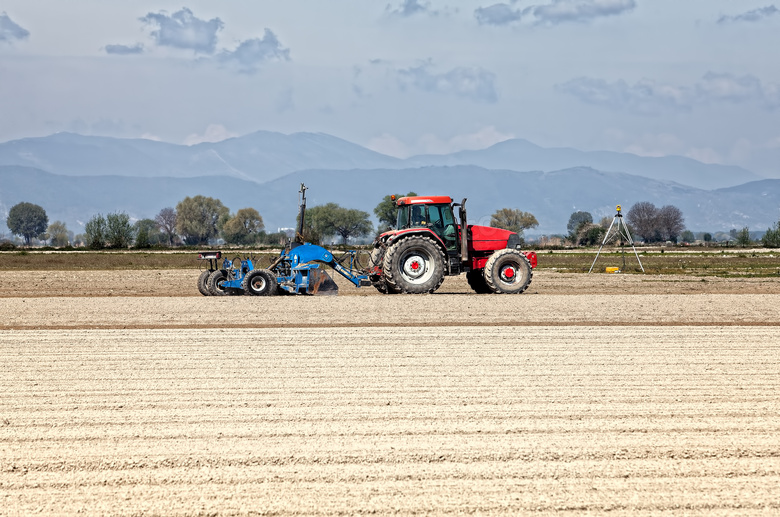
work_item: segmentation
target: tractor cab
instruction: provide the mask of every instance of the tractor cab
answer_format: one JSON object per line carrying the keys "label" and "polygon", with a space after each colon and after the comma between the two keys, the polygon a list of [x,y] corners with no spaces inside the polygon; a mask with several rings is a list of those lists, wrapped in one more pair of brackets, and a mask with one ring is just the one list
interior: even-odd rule
{"label": "tractor cab", "polygon": [[454,217],[451,198],[447,196],[417,196],[413,197],[402,197],[397,200],[397,216],[396,229],[401,230],[411,228],[428,228],[443,240],[448,251],[457,251],[457,224]]}

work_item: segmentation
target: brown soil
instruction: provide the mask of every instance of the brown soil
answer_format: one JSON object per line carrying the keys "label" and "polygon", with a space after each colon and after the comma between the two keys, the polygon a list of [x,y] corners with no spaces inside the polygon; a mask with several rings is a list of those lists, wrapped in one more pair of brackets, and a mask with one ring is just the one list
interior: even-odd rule
{"label": "brown soil", "polygon": [[593,514],[768,515],[780,512],[777,496],[780,474],[780,343],[775,326],[780,319],[780,292],[778,280],[566,274],[538,271],[527,295],[472,295],[461,278],[447,279],[438,294],[426,296],[380,296],[374,289],[342,286],[340,297],[201,297],[195,286],[197,271],[173,271],[17,272],[5,275],[0,290],[0,514],[221,515],[471,514]]}

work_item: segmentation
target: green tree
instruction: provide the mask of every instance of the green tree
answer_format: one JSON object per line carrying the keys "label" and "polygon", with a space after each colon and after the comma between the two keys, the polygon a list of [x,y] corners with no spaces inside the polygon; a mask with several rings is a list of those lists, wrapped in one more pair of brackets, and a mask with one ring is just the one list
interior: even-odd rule
{"label": "green tree", "polygon": [[712,240],[712,234],[707,232],[705,232],[702,237],[705,243],[710,243]]}
{"label": "green tree", "polygon": [[106,232],[106,219],[101,214],[97,214],[90,219],[85,225],[85,244],[88,248],[95,249],[101,249],[105,247],[106,240],[105,236]]}
{"label": "green tree", "polygon": [[[395,227],[397,221],[396,220],[397,206],[391,195],[387,195],[382,200],[374,209],[374,213],[379,221],[380,229],[391,229]],[[418,195],[414,192],[410,192],[405,196],[409,197]],[[396,200],[404,196],[400,194],[395,194]]]}
{"label": "green tree", "polygon": [[155,217],[155,222],[156,222],[160,232],[164,233],[167,237],[168,243],[169,246],[173,246],[175,235],[176,237],[177,215],[176,210],[170,206],[162,209]]}
{"label": "green tree", "polygon": [[319,205],[307,210],[305,221],[304,235],[306,236],[308,226],[311,234],[319,237],[318,242],[323,238],[338,235],[342,238],[344,245],[350,237],[358,237],[370,234],[373,228],[368,213],[360,210],[344,208],[335,203],[328,203],[324,205]]}
{"label": "green tree", "polygon": [[109,247],[118,249],[127,248],[132,244],[134,235],[133,227],[130,221],[129,215],[123,212],[111,213],[106,216],[106,222],[105,239]]}
{"label": "green tree", "polygon": [[602,243],[607,231],[601,224],[585,223],[579,227],[580,229],[577,239],[577,244],[586,245],[590,246]]}
{"label": "green tree", "polygon": [[736,233],[736,244],[739,246],[746,247],[751,245],[752,241],[750,237],[749,227],[744,227]]}
{"label": "green tree", "polygon": [[61,221],[56,221],[48,225],[47,232],[49,236],[51,246],[60,247],[68,246],[69,242],[69,233],[66,224]]}
{"label": "green tree", "polygon": [[38,205],[26,202],[22,202],[13,206],[9,212],[6,223],[12,233],[23,237],[27,246],[31,245],[31,240],[45,233],[48,225],[48,217],[44,209]]}
{"label": "green tree", "polygon": [[176,231],[185,239],[186,243],[190,245],[207,243],[209,239],[216,237],[221,226],[229,216],[229,210],[217,199],[199,195],[192,197],[187,197],[177,204],[176,211],[177,216]]}
{"label": "green tree", "polygon": [[580,231],[581,227],[584,225],[593,223],[592,215],[588,212],[584,211],[576,211],[571,214],[567,225],[567,229],[572,240],[575,240]]}
{"label": "green tree", "polygon": [[524,212],[518,209],[503,208],[496,211],[491,217],[490,226],[515,232],[522,238],[525,229],[537,227],[539,223],[533,214],[529,212]]}
{"label": "green tree", "polygon": [[686,230],[681,233],[680,238],[681,241],[687,243],[691,243],[695,241],[695,236],[692,231],[688,230]]}
{"label": "green tree", "polygon": [[226,243],[233,244],[252,244],[258,242],[261,233],[264,229],[264,225],[262,217],[255,208],[244,208],[239,210],[235,215],[228,219],[222,227],[221,234]]}
{"label": "green tree", "polygon": [[771,248],[776,248],[780,247],[780,221],[775,223],[774,227],[770,227],[766,232],[762,238],[762,242],[763,246]]}
{"label": "green tree", "polygon": [[134,243],[134,247],[139,249],[144,248],[148,248],[152,246],[160,244],[167,239],[161,232],[157,223],[156,220],[145,218],[147,219],[140,219],[133,224]]}

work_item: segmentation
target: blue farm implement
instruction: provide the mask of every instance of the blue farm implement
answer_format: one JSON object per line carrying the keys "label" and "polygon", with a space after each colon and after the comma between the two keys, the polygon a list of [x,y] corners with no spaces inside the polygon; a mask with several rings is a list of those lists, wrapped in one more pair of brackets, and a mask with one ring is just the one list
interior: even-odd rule
{"label": "blue farm implement", "polygon": [[[383,294],[408,293],[431,293],[438,289],[446,276],[465,273],[469,285],[476,293],[500,293],[519,294],[526,290],[531,281],[537,258],[534,252],[520,251],[521,239],[517,233],[501,229],[467,224],[465,200],[456,204],[447,196],[421,196],[393,198],[397,209],[397,223],[395,229],[381,234],[375,239],[367,268],[358,267],[357,252],[350,250],[338,258],[321,246],[302,242],[306,204],[305,187],[302,183],[298,226],[295,238],[267,268],[257,268],[253,257],[229,260],[219,251],[200,252],[199,259],[208,264],[198,279],[198,290],[205,295],[246,294],[260,296],[280,294],[337,294],[339,288],[322,266],[328,266],[357,287],[373,286]],[[459,221],[455,220],[453,210],[459,206]]]}

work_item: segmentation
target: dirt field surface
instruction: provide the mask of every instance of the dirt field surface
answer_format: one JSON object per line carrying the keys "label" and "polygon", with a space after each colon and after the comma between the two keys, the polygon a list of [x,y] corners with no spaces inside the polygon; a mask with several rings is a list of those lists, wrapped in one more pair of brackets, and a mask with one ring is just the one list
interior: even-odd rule
{"label": "dirt field surface", "polygon": [[436,295],[386,296],[343,284],[339,297],[200,297],[195,287],[196,271],[158,271],[22,271],[4,276],[0,293],[0,515],[261,515],[452,514],[777,515],[780,511],[780,337],[780,280],[537,272],[527,295],[473,295],[461,279],[448,279]]}

